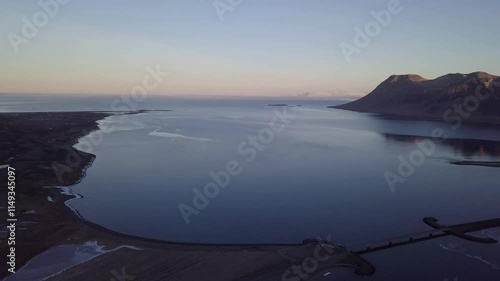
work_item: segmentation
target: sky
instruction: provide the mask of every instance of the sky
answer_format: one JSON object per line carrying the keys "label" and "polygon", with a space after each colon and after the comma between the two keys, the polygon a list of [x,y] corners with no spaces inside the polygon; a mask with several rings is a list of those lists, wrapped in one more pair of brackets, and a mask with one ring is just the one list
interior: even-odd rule
{"label": "sky", "polygon": [[482,70],[500,76],[499,0],[472,1],[464,0],[421,1],[401,0],[338,0],[146,0],[142,1],[62,0],[18,1],[0,0],[0,93],[125,94],[142,84],[148,68],[157,68],[170,74],[153,88],[148,90],[150,94],[173,95],[262,96],[294,96],[306,93],[340,96],[357,96],[367,94],[390,75],[413,73],[431,79],[449,73],[469,73]]}

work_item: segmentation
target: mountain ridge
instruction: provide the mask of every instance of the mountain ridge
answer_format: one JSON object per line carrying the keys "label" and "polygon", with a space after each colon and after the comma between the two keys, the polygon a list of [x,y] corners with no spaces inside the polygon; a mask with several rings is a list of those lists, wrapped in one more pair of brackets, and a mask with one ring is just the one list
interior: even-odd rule
{"label": "mountain ridge", "polygon": [[500,76],[493,75],[482,71],[478,71],[469,74],[451,73],[432,79],[428,79],[416,74],[392,75],[381,83],[369,94],[355,101],[342,105],[329,107],[334,108],[361,112],[365,112],[430,119],[450,119],[450,112],[459,113],[464,108],[468,110],[467,114],[462,114],[472,121],[500,123]]}

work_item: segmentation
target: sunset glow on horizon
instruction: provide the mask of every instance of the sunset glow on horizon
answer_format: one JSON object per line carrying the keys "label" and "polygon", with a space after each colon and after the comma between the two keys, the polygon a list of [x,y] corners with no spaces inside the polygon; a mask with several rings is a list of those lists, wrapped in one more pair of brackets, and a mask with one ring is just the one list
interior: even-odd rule
{"label": "sunset glow on horizon", "polygon": [[[393,0],[359,1],[244,1],[223,11],[212,1],[191,0],[187,1],[63,1],[44,26],[39,27],[32,39],[23,35],[26,23],[23,18],[33,23],[33,16],[44,10],[37,1],[5,1],[0,16],[2,38],[0,42],[0,93],[66,93],[119,94],[128,92],[144,78],[147,66],[170,73],[168,79],[150,93],[170,95],[271,96],[295,96],[305,93],[322,96],[361,96],[371,91],[382,81],[392,74],[414,73],[430,79],[449,73],[483,71],[498,75],[500,70],[497,58],[500,37],[494,35],[500,23],[497,12],[500,8],[499,1],[486,1],[480,5],[470,1],[399,1],[400,12],[392,14],[386,25],[379,23],[381,29],[347,61],[341,47],[342,42],[355,46],[358,27],[362,32],[368,24],[377,20],[375,14],[387,9]],[[13,48],[13,34],[24,39]]]}

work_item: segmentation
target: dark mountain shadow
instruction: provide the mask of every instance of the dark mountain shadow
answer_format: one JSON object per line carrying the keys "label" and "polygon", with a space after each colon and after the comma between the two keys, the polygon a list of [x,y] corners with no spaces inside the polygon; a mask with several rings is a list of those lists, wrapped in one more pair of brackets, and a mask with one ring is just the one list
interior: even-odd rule
{"label": "dark mountain shadow", "polygon": [[444,146],[451,149],[454,153],[462,155],[466,158],[477,157],[500,157],[500,142],[498,141],[485,140],[473,139],[439,139],[439,140],[428,137],[420,136],[389,134],[385,133],[381,135],[389,142],[408,143],[415,143],[425,141],[432,141],[439,145]]}

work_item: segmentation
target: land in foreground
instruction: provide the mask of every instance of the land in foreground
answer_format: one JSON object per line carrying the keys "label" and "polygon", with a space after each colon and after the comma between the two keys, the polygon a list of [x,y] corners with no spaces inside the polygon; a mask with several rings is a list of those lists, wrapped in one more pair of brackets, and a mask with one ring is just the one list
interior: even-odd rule
{"label": "land in foreground", "polygon": [[[61,245],[80,245],[94,241],[108,250],[76,265],[59,270],[48,280],[89,280],[100,279],[109,280],[121,273],[139,280],[196,280],[295,280],[306,277],[310,280],[320,279],[324,273],[341,268],[350,268],[360,275],[372,275],[376,269],[356,254],[333,243],[312,239],[300,244],[193,244],[154,240],[117,233],[83,219],[64,203],[75,196],[61,192],[61,188],[44,188],[52,186],[70,186],[79,182],[85,175],[85,171],[93,163],[94,155],[79,151],[73,147],[78,139],[97,129],[96,121],[114,114],[137,114],[145,111],[121,113],[97,112],[29,113],[0,114],[0,120],[5,124],[0,140],[6,148],[1,155],[1,165],[9,164],[18,171],[17,200],[17,216],[19,220],[17,236],[17,269],[37,255]],[[421,239],[415,236],[407,241],[388,241],[382,248],[411,243]],[[449,235],[440,230],[431,233],[422,240]],[[373,252],[376,248],[358,249],[358,253]],[[7,251],[6,244],[2,242],[1,251]],[[316,266],[311,270],[311,260],[315,260]],[[2,277],[8,273],[2,271]]]}
{"label": "land in foreground", "polygon": [[[304,259],[318,253],[327,257],[309,277],[319,276],[326,271],[336,268],[353,268],[358,274],[367,275],[374,273],[374,268],[357,256],[334,244],[309,240],[301,244],[265,245],[232,245],[186,244],[146,239],[113,232],[83,219],[64,203],[75,196],[63,193],[59,187],[71,186],[79,182],[85,175],[85,171],[93,163],[94,155],[77,150],[73,145],[82,137],[93,131],[98,129],[97,121],[116,113],[100,112],[60,112],[56,113],[8,113],[0,114],[1,129],[0,142],[3,148],[0,155],[0,164],[14,167],[17,173],[16,196],[16,217],[18,217],[16,239],[16,265],[17,271],[32,258],[58,245],[81,244],[90,241],[97,241],[108,250],[125,245],[129,246],[105,253],[53,276],[49,280],[96,280],[94,278],[113,279],[112,271],[127,268],[126,276],[134,276],[134,280],[164,280],[167,275],[170,280],[274,280],[280,277],[296,264],[300,265]],[[1,253],[7,252],[6,231],[2,231]],[[10,274],[2,268],[2,278]],[[120,114],[136,114],[144,111],[119,113]],[[2,212],[2,221],[6,221],[6,212]],[[6,173],[2,173],[2,183],[6,180]]]}

